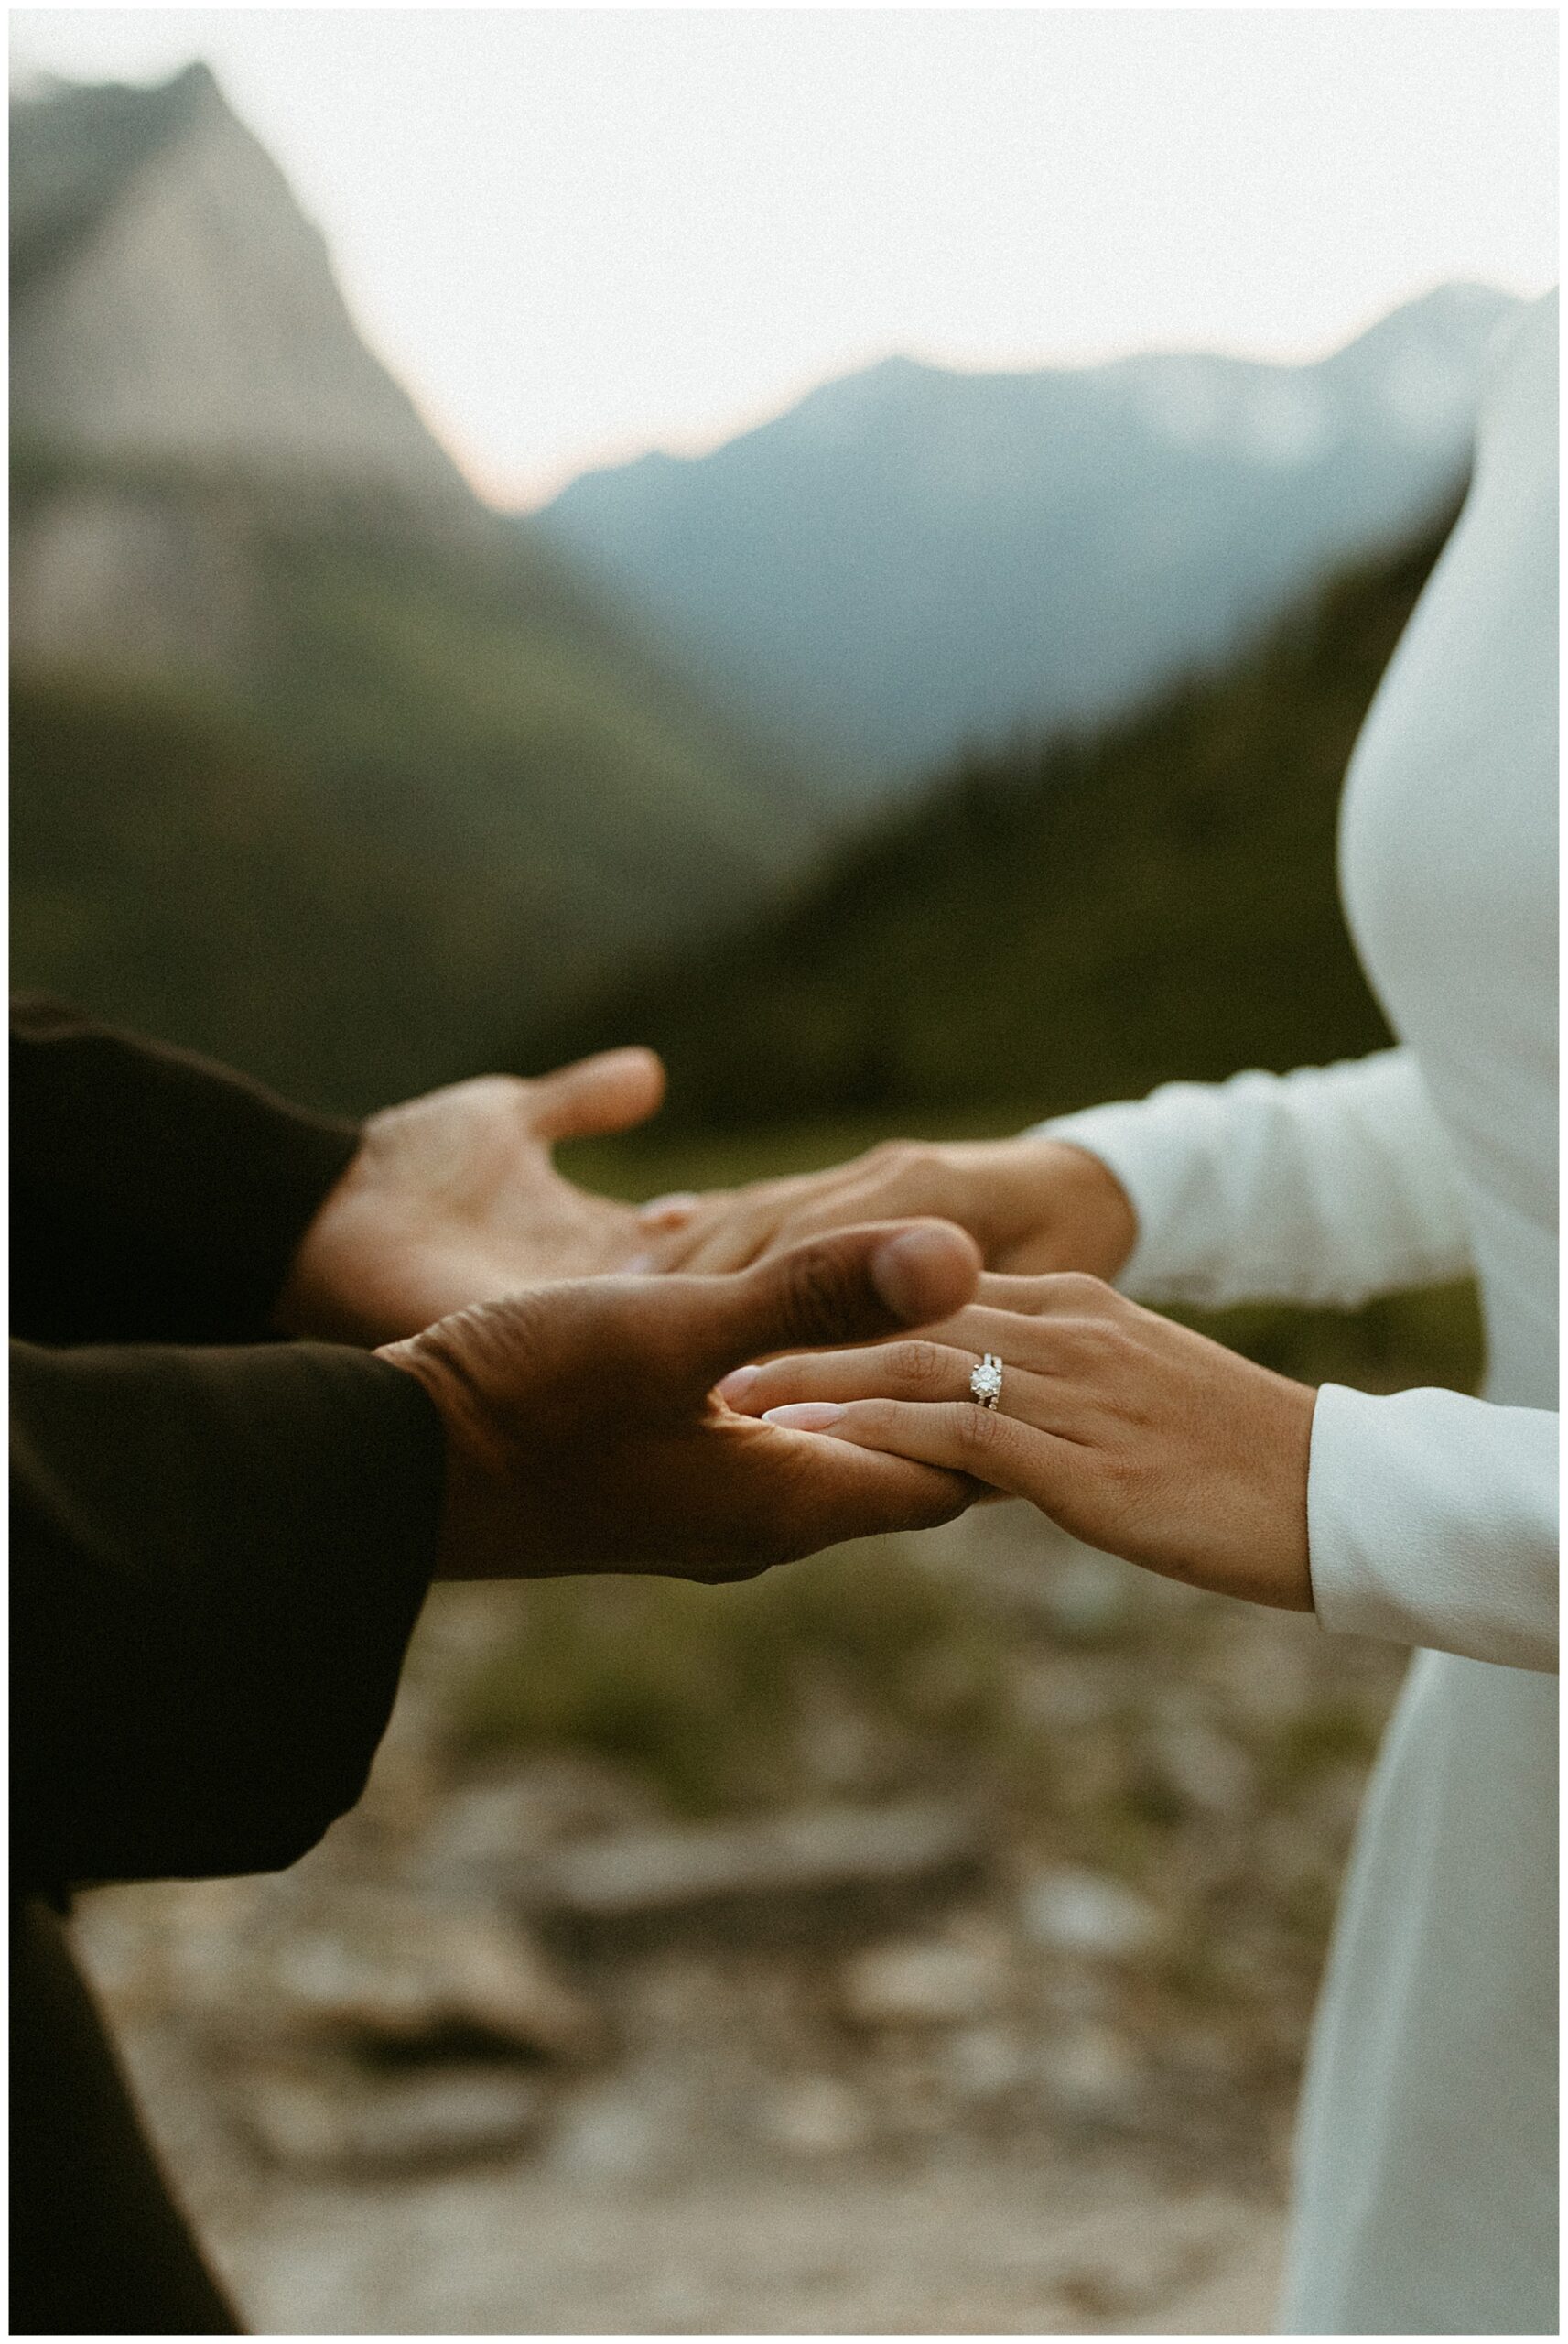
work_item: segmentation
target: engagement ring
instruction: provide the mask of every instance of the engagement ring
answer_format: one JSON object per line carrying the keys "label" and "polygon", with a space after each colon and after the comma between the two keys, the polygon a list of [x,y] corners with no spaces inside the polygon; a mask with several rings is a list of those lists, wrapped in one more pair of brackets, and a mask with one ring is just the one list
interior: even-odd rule
{"label": "engagement ring", "polygon": [[989,1411],[998,1408],[1001,1394],[1003,1371],[1000,1357],[988,1351],[972,1372],[969,1381],[969,1390],[975,1401]]}

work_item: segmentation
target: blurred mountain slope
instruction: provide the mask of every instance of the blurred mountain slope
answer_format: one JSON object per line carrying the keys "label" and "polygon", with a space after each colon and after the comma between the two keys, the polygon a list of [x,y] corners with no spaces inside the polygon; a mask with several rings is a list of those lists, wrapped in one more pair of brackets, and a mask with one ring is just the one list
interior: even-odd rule
{"label": "blurred mountain slope", "polygon": [[62,90],[14,107],[13,342],[14,975],[238,1060],[307,1096],[350,1107],[492,1060],[500,1040],[557,1015],[633,951],[696,933],[766,895],[816,837],[793,771],[762,749],[561,553],[484,507],[351,324],[318,233],[203,68],[157,90]]}
{"label": "blurred mountain slope", "polygon": [[914,800],[883,815],[772,921],[717,950],[677,959],[617,992],[560,1037],[564,1047],[636,1037],[662,1049],[671,1069],[671,1117],[699,1124],[784,1123],[808,1115],[895,1114],[917,1129],[922,1113],[1015,1102],[1020,1119],[1144,1091],[1165,1078],[1217,1079],[1245,1066],[1281,1069],[1374,1049],[1388,1038],[1345,931],[1334,874],[1336,814],[1345,767],[1363,715],[1448,527],[1445,519],[1404,549],[1360,567],[1298,611],[1226,675],[1186,684],[1097,738],[1058,739],[961,761]]}
{"label": "blurred mountain slope", "polygon": [[536,517],[557,543],[584,558],[706,654],[716,675],[768,718],[843,757],[849,786],[868,793],[968,747],[1116,716],[1180,676],[1229,660],[1282,612],[1350,560],[1397,543],[1463,479],[1488,345],[1517,303],[1489,288],[1451,284],[1406,306],[1320,364],[1289,367],[1202,354],[1150,354],[1085,369],[968,375],[899,357],[819,388],[783,416],[697,460],[657,454],[578,480]]}

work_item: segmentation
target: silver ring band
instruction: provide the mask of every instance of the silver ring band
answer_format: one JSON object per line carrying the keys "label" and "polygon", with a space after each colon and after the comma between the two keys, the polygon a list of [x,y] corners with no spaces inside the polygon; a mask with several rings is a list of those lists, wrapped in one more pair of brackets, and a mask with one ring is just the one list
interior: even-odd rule
{"label": "silver ring band", "polygon": [[972,1372],[969,1381],[969,1391],[976,1403],[987,1410],[994,1410],[999,1406],[1002,1390],[1003,1368],[1000,1357],[988,1351]]}

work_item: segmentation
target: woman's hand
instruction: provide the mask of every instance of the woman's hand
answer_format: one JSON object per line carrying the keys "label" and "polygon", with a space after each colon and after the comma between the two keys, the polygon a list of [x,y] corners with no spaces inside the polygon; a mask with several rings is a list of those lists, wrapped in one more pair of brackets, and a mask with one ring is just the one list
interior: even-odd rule
{"label": "woman's hand", "polygon": [[893,1142],[823,1173],[754,1184],[733,1191],[656,1199],[641,1210],[652,1267],[706,1273],[730,1271],[827,1231],[908,1215],[936,1215],[969,1231],[991,1270],[1017,1274],[1076,1269],[1112,1278],[1132,1251],[1137,1223],[1126,1193],[1103,1162],[1082,1148],[1047,1138],[1026,1136],[982,1143]]}
{"label": "woman's hand", "polygon": [[359,1151],[319,1209],[302,1241],[276,1317],[280,1332],[374,1344],[411,1334],[454,1311],[542,1282],[576,1278],[624,1268],[646,1247],[633,1207],[578,1188],[553,1167],[552,1147],[561,1140],[622,1130],[650,1116],[664,1095],[664,1068],[652,1051],[628,1047],[578,1062],[535,1080],[495,1075],[468,1080],[383,1111],[366,1121]]}
{"label": "woman's hand", "polygon": [[[924,1338],[831,1354],[800,1355],[740,1370],[718,1388],[730,1407],[779,1425],[943,1467],[1032,1502],[1076,1538],[1176,1579],[1280,1608],[1312,1609],[1305,1494],[1315,1393],[1129,1301],[1092,1277],[1069,1275],[1030,1279],[984,1278],[976,1303]],[[969,1397],[969,1375],[986,1351],[1004,1362],[1000,1406],[988,1411]]]}

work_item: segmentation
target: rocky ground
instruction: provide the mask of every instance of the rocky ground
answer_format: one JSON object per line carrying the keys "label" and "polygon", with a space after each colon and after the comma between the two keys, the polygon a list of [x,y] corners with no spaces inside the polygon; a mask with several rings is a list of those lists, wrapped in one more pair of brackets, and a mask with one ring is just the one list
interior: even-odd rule
{"label": "rocky ground", "polygon": [[795,1689],[788,1797],[704,1797],[607,1751],[605,1731],[551,1740],[514,1705],[506,1738],[475,1678],[542,1621],[535,1590],[445,1590],[423,1622],[398,1710],[364,1801],[301,1866],[276,1878],[95,1891],[74,1924],[169,2161],[254,2326],[275,2332],[1258,2332],[1271,2317],[1289,2129],[1311,2002],[1366,1763],[1397,1677],[1398,1655],[1146,1579],[996,1507],[925,1544],[918,1568],[960,1596],[935,1652],[905,1643],[927,1686],[969,1612],[1003,1662],[997,1698],[921,1739],[905,1701],[880,1709],[865,1676]]}

